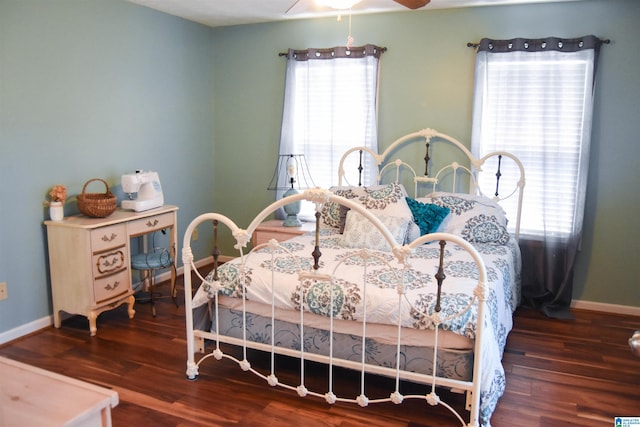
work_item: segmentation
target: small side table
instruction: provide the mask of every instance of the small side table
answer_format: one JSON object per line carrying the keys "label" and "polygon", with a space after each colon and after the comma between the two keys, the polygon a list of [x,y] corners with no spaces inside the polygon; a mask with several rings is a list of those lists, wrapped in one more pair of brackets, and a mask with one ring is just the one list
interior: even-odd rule
{"label": "small side table", "polygon": [[283,226],[283,220],[268,220],[259,225],[254,231],[252,241],[254,247],[260,244],[265,243],[272,239],[274,239],[281,242],[289,239],[315,230],[315,222],[303,222],[301,226],[297,227],[291,227]]}

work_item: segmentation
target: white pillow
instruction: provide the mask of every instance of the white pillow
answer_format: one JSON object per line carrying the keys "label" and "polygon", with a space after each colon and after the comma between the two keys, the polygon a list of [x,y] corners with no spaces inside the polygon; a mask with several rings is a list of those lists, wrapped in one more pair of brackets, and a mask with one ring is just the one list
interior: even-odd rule
{"label": "white pillow", "polygon": [[[363,248],[387,251],[392,249],[381,233],[371,222],[358,212],[351,210],[346,214],[346,221],[342,241],[343,246],[353,248]],[[398,244],[404,244],[408,226],[411,221],[401,217],[382,215],[376,215],[377,217],[390,232],[395,240]]]}
{"label": "white pillow", "polygon": [[421,231],[419,227],[415,222],[411,221],[410,221],[407,228],[407,231],[405,239],[405,244],[408,244],[412,242],[418,238],[421,237]]}

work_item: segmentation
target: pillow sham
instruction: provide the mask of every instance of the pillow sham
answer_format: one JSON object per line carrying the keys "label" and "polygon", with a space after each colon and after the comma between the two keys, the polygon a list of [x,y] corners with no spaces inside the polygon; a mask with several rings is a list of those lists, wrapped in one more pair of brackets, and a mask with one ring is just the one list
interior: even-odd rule
{"label": "pillow sham", "polygon": [[495,216],[487,216],[484,214],[480,214],[472,218],[467,221],[461,235],[467,241],[475,243],[493,243],[501,245],[505,245],[509,242],[510,236],[505,225],[502,225]]}
{"label": "pillow sham", "polygon": [[450,209],[450,214],[440,226],[438,231],[459,235],[466,240],[473,243],[492,243],[504,245],[509,241],[510,236],[507,230],[507,220],[505,212],[498,203],[485,196],[472,195],[460,193],[450,193],[438,192],[417,200],[424,203],[432,203]]}
{"label": "pillow sham", "polygon": [[421,236],[427,234],[436,232],[443,221],[451,211],[448,207],[430,203],[424,203],[406,196],[407,203],[413,215],[413,220],[419,227]]}
{"label": "pillow sham", "polygon": [[[358,212],[350,209],[347,213],[345,227],[342,239],[342,246],[352,248],[364,248],[385,251],[390,251],[391,247],[385,239],[382,234],[371,222]],[[400,217],[384,215],[375,215],[390,232],[395,240],[398,244],[404,244],[405,238],[410,220]]]}
{"label": "pillow sham", "polygon": [[[321,213],[321,223],[333,228],[340,228],[340,204],[333,202],[324,203]],[[350,186],[345,187],[331,187],[329,190],[334,194],[349,199],[355,199],[364,194],[364,187]]]}
{"label": "pillow sham", "polygon": [[[349,186],[345,187],[331,187],[330,190],[335,194],[352,200],[362,205],[375,214],[381,214],[400,217],[410,220],[412,219],[412,214],[405,199],[407,193],[402,184],[392,183],[388,184],[365,187]],[[321,214],[322,222],[330,227],[337,228],[341,228],[340,213],[340,204],[333,202],[329,202],[324,205]]]}

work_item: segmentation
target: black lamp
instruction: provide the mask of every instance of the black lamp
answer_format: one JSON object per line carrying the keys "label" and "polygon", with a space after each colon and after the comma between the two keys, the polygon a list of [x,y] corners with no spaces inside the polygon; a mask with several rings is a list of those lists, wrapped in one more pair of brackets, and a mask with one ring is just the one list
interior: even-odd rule
{"label": "black lamp", "polygon": [[[315,187],[310,175],[307,163],[303,154],[285,154],[279,156],[272,180],[269,185],[268,190],[284,191],[283,198],[291,195],[298,194],[298,190],[306,189]],[[284,226],[293,227],[301,226],[302,224],[298,218],[301,207],[301,201],[297,201],[284,206],[283,208],[287,216],[283,223]]]}

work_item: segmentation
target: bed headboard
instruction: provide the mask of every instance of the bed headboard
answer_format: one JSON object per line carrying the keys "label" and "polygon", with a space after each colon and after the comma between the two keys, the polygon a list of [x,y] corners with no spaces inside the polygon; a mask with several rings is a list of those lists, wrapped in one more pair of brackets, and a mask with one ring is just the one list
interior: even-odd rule
{"label": "bed headboard", "polygon": [[[525,175],[523,164],[514,154],[504,151],[491,152],[480,158],[475,158],[466,146],[456,139],[433,129],[428,128],[399,137],[381,153],[377,153],[366,147],[354,147],[346,151],[340,159],[338,171],[338,185],[365,185],[363,173],[367,161],[373,161],[377,168],[377,176],[369,184],[382,184],[392,182],[402,183],[411,197],[420,197],[438,191],[484,195],[501,204],[514,224],[514,233],[517,240],[519,236]],[[347,163],[354,167],[345,169]]]}

